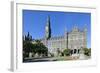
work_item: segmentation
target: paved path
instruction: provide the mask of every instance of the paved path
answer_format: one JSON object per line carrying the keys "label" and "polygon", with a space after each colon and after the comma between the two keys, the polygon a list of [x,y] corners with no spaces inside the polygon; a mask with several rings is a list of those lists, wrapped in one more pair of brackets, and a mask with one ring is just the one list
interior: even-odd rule
{"label": "paved path", "polygon": [[[45,62],[48,61],[46,62],[51,61],[62,61],[75,60],[79,60],[79,57],[76,57],[68,56],[66,57],[53,57],[41,58],[27,58],[23,61],[26,62]],[[86,59],[87,59],[87,58],[86,57]],[[89,58],[88,57],[88,59],[89,59]]]}
{"label": "paved path", "polygon": [[72,57],[68,56],[70,57],[58,57],[46,58],[29,58],[31,59],[27,58],[26,57],[25,62],[37,62],[50,61],[59,61],[68,60],[72,60]]}

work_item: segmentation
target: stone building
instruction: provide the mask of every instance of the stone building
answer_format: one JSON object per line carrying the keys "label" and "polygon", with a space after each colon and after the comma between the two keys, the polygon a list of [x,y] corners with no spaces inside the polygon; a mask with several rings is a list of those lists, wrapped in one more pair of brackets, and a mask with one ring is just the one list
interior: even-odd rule
{"label": "stone building", "polygon": [[80,29],[76,26],[73,26],[73,27],[72,31],[68,32],[66,29],[65,32],[63,36],[52,37],[51,34],[51,29],[52,29],[50,25],[51,25],[50,21],[50,17],[48,17],[47,22],[45,28],[45,37],[42,39],[39,40],[47,47],[48,47],[48,52],[50,53],[54,53],[52,54],[57,55],[57,50],[60,50],[61,52],[65,49],[70,49],[71,51],[71,55],[74,54],[78,54],[80,50],[80,49],[88,47],[87,46],[87,29],[85,26],[83,30],[78,30]]}

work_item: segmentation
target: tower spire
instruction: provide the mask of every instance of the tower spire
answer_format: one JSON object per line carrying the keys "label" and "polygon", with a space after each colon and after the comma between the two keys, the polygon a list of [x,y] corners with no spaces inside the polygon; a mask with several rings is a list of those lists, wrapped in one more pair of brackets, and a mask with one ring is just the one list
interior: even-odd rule
{"label": "tower spire", "polygon": [[74,32],[79,31],[77,24],[74,24],[73,29]]}
{"label": "tower spire", "polygon": [[47,19],[45,30],[46,32],[46,39],[52,38],[51,37],[51,31],[50,20],[50,16],[48,16]]}

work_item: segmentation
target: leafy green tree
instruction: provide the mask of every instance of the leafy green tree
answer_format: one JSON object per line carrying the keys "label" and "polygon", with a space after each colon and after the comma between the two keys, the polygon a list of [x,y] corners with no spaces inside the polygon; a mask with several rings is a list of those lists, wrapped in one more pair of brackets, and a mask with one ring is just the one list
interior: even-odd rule
{"label": "leafy green tree", "polygon": [[27,35],[24,36],[26,37],[23,37],[23,58],[28,57],[29,57],[29,53],[32,52],[34,54],[38,53],[38,55],[42,55],[41,54],[45,56],[49,55],[48,54],[48,49],[43,43],[42,44],[40,40],[34,40],[35,43],[31,43],[33,42],[32,37],[29,33],[29,31]]}
{"label": "leafy green tree", "polygon": [[23,58],[28,57],[29,57],[29,53],[32,52],[32,44],[33,46],[32,41],[32,37],[29,33],[28,31],[28,34],[24,36],[23,37]]}
{"label": "leafy green tree", "polygon": [[40,55],[43,54],[45,56],[47,56],[48,50],[48,49],[43,43],[42,44],[40,40],[35,40],[36,43],[32,45],[32,52],[37,53]]}
{"label": "leafy green tree", "polygon": [[70,49],[65,49],[63,52],[64,55],[69,56],[70,56]]}
{"label": "leafy green tree", "polygon": [[89,54],[87,55],[91,56],[91,48],[89,48]]}
{"label": "leafy green tree", "polygon": [[91,48],[87,49],[89,48],[84,48],[84,54],[88,56],[91,56]]}
{"label": "leafy green tree", "polygon": [[29,53],[32,52],[32,46],[33,44],[32,43],[28,41],[24,41],[23,44],[23,51],[24,55],[23,53],[24,57],[29,57]]}

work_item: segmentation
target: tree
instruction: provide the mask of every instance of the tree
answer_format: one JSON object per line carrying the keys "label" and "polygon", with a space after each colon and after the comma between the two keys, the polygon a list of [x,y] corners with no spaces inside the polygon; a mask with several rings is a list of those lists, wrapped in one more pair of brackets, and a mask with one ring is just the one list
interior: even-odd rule
{"label": "tree", "polygon": [[24,36],[26,37],[23,37],[23,58],[28,57],[29,57],[29,53],[32,52],[32,44],[33,46],[32,41],[32,37],[29,33],[29,31],[27,35]]}
{"label": "tree", "polygon": [[[24,36],[26,37],[23,37],[23,58],[28,57],[29,57],[29,54],[30,52],[34,54],[38,53],[38,55],[42,55],[47,56],[48,54],[48,48],[39,40],[32,40],[32,37],[29,33],[29,31],[27,35]],[[36,43],[31,43],[34,42]]]}
{"label": "tree", "polygon": [[89,54],[87,55],[91,56],[91,48],[89,48]]}
{"label": "tree", "polygon": [[84,54],[88,56],[91,56],[91,48],[87,49],[89,48],[84,48],[83,51],[84,49]]}
{"label": "tree", "polygon": [[24,57],[28,57],[30,52],[32,52],[32,46],[33,44],[32,43],[28,41],[24,41],[23,43],[23,47]]}
{"label": "tree", "polygon": [[66,49],[63,51],[64,55],[69,56],[70,56],[70,49]]}
{"label": "tree", "polygon": [[37,53],[40,55],[43,54],[41,55],[47,56],[48,50],[48,49],[43,43],[42,44],[40,40],[35,40],[36,44],[35,42],[32,46],[32,52]]}

